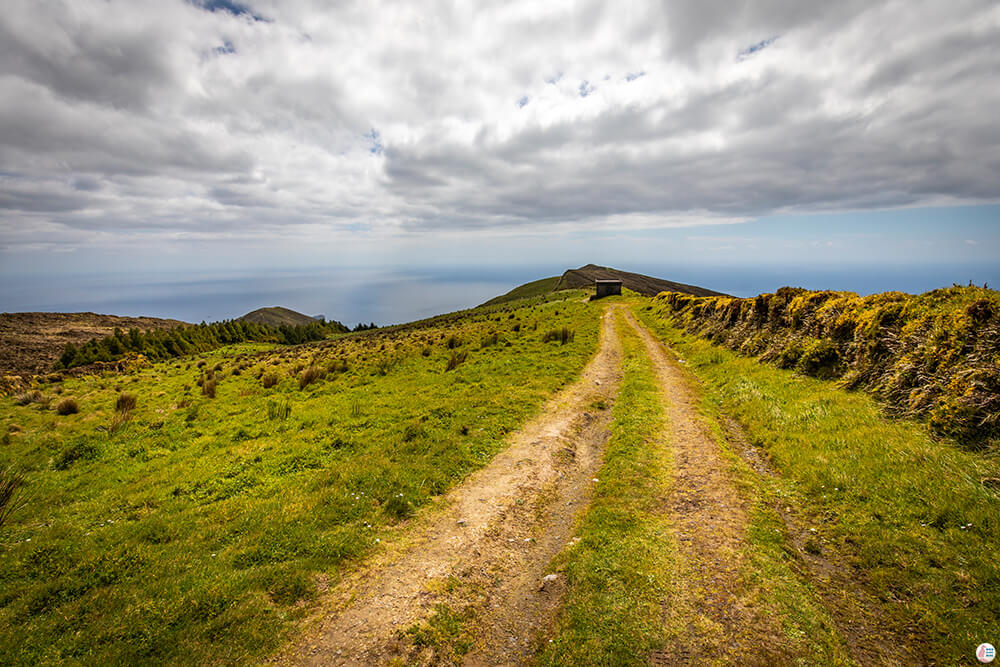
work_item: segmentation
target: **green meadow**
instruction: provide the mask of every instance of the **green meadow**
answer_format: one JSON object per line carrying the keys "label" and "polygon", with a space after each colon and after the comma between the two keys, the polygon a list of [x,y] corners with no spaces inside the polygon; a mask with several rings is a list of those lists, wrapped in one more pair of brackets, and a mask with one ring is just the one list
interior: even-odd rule
{"label": "green meadow", "polygon": [[[505,436],[533,414],[552,393],[576,377],[597,346],[598,307],[583,302],[583,292],[568,292],[479,309],[404,326],[291,347],[256,344],[233,345],[208,353],[134,368],[131,372],[69,379],[20,396],[0,398],[1,456],[25,470],[27,504],[0,529],[0,663],[9,664],[72,662],[91,664],[240,663],[272,654],[308,612],[319,591],[346,565],[372,552],[397,524],[487,462],[503,445]],[[76,410],[59,409],[72,400]]]}

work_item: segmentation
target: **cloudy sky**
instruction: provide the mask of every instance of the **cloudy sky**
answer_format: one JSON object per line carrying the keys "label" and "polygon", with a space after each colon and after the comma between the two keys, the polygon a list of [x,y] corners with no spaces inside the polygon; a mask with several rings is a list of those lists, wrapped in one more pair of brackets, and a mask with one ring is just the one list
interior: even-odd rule
{"label": "cloudy sky", "polygon": [[40,270],[100,271],[112,266],[172,270],[339,265],[463,264],[552,261],[734,263],[892,261],[998,264],[1000,254],[1000,5],[991,0],[917,1],[685,0],[666,2],[330,2],[311,0],[5,0],[0,19],[0,259],[5,282]]}

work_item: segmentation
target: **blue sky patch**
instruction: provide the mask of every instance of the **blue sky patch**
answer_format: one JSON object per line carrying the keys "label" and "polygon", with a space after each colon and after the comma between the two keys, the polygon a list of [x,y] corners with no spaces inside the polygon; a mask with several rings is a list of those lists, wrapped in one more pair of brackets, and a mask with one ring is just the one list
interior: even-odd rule
{"label": "blue sky patch", "polygon": [[627,82],[631,82],[636,80],[646,75],[646,72],[643,70],[638,72],[631,72],[626,74],[625,78]]}
{"label": "blue sky patch", "polygon": [[582,80],[579,86],[579,93],[580,97],[586,97],[592,93],[596,89],[586,80]]}
{"label": "blue sky patch", "polygon": [[528,96],[523,96],[518,100],[517,105],[520,109],[521,108],[525,107],[529,102],[530,101]]}
{"label": "blue sky patch", "polygon": [[377,129],[371,127],[371,130],[363,136],[370,142],[369,153],[373,155],[380,155],[383,151],[383,146],[380,133]]}
{"label": "blue sky patch", "polygon": [[737,61],[743,61],[766,48],[775,42],[778,38],[778,36],[774,36],[754,44],[753,44],[740,52],[737,57]]}
{"label": "blue sky patch", "polygon": [[249,7],[239,2],[232,0],[188,0],[189,3],[211,12],[226,12],[236,16],[245,16],[256,21],[260,21],[267,22],[267,19],[254,13]]}

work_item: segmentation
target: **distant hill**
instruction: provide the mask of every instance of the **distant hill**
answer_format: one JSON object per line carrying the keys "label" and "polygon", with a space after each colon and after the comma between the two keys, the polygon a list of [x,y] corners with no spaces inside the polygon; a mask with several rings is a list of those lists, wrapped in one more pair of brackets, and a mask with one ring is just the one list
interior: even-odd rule
{"label": "distant hill", "polygon": [[704,288],[619,270],[611,268],[589,264],[578,269],[572,269],[565,272],[554,290],[571,289],[576,289],[593,286],[596,279],[618,279],[622,281],[623,287],[647,296],[654,296],[662,292],[677,292],[699,296],[728,296],[722,293]]}
{"label": "distant hill", "polygon": [[492,305],[527,297],[540,295],[561,290],[586,288],[593,287],[596,279],[618,279],[622,281],[623,287],[647,296],[654,296],[662,292],[678,292],[698,296],[726,296],[725,294],[704,288],[592,264],[588,264],[580,268],[567,270],[562,276],[556,276],[535,281],[517,287],[507,293],[485,302],[481,305]]}
{"label": "distant hill", "polygon": [[287,308],[274,306],[276,307],[271,307],[261,308],[246,314],[238,319],[260,324],[278,327],[282,325],[295,326],[302,326],[312,324],[318,321],[316,318],[297,312]]}

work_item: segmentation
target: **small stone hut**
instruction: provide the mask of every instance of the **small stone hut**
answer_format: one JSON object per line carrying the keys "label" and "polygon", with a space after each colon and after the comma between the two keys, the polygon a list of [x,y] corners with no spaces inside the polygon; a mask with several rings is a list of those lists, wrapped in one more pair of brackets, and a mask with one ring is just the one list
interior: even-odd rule
{"label": "small stone hut", "polygon": [[621,295],[622,283],[621,279],[595,279],[596,291],[595,299],[613,295]]}

